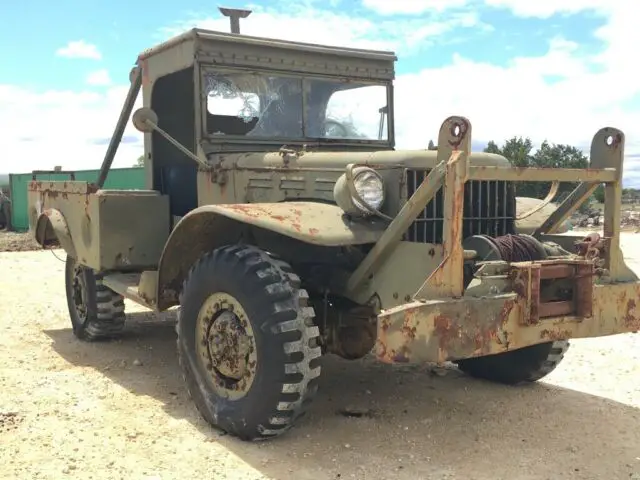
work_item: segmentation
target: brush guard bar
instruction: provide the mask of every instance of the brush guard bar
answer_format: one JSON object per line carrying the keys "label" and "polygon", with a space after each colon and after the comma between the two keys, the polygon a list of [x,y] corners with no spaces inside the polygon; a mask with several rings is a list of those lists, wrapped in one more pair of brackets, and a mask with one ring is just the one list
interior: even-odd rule
{"label": "brush guard bar", "polygon": [[[453,116],[445,120],[440,128],[437,152],[438,161],[349,279],[346,288],[352,293],[357,291],[389,251],[401,240],[404,233],[441,187],[444,191],[443,261],[415,293],[411,302],[383,312],[379,315],[376,354],[384,362],[402,362],[445,361],[498,353],[539,343],[560,339],[601,336],[640,330],[640,312],[636,312],[636,299],[640,299],[640,281],[624,262],[620,246],[621,191],[625,138],[622,131],[611,127],[602,128],[594,136],[591,145],[589,169],[527,168],[471,165],[468,161],[471,150],[471,124],[465,117]],[[605,184],[604,235],[590,249],[597,252],[597,260],[580,252],[570,257],[519,263],[491,262],[480,268],[488,272],[484,286],[464,289],[463,261],[471,255],[462,248],[462,227],[465,183],[472,180],[496,181],[580,182],[577,186],[533,235],[541,241],[551,240],[564,244],[580,238],[554,235],[561,224],[585,202],[600,184]],[[541,302],[540,281],[553,278],[563,279],[572,283],[574,295],[569,302]]]}

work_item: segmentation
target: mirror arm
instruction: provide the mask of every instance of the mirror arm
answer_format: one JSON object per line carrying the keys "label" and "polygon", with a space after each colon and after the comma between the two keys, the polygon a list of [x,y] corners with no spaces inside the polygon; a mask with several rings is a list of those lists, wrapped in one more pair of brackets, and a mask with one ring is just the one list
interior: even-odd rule
{"label": "mirror arm", "polygon": [[132,121],[136,129],[144,133],[148,133],[155,131],[163,137],[190,159],[202,167],[207,168],[209,167],[208,163],[202,160],[174,138],[168,133],[158,126],[158,118],[156,113],[151,109],[146,107],[142,107],[135,112],[133,116]]}
{"label": "mirror arm", "polygon": [[188,157],[202,167],[208,167],[207,163],[203,161],[165,131],[159,127],[156,123],[149,119],[145,119],[145,123],[162,136],[169,142],[182,152],[186,156]]}

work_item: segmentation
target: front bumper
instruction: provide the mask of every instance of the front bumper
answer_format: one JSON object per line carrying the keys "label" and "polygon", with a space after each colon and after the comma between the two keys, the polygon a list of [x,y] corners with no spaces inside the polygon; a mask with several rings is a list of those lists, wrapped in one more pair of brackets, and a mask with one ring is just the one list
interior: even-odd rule
{"label": "front bumper", "polygon": [[[593,283],[594,275],[589,261],[552,261],[512,263],[507,278],[519,278],[513,283],[515,292],[475,297],[465,297],[411,302],[383,312],[379,317],[375,352],[379,360],[388,363],[442,362],[500,353],[540,343],[564,339],[595,337],[640,331],[640,281],[603,284]],[[571,278],[574,282],[574,295],[570,301],[543,302],[540,298],[540,279]]]}

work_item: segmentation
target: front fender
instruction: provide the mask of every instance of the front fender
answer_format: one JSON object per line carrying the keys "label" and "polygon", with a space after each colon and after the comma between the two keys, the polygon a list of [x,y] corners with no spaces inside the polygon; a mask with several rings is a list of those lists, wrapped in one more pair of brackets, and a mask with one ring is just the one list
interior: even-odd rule
{"label": "front fender", "polygon": [[158,271],[158,310],[163,310],[177,302],[182,283],[192,265],[202,254],[224,245],[239,243],[247,229],[256,228],[267,230],[310,244],[323,247],[333,247],[374,243],[379,239],[388,223],[375,218],[351,221],[337,205],[313,202],[284,202],[271,203],[205,205],[192,210],[179,221],[169,236],[160,259]]}
{"label": "front fender", "polygon": [[37,220],[35,226],[35,231],[34,236],[36,241],[40,246],[45,247],[57,244],[64,249],[66,253],[72,257],[76,256],[75,248],[72,239],[68,225],[62,213],[56,209],[50,208],[42,211]]}
{"label": "front fender", "polygon": [[240,222],[273,231],[298,240],[320,246],[340,246],[372,243],[376,242],[386,227],[387,223],[377,219],[353,221],[346,216],[341,208],[331,204],[312,202],[284,202],[276,203],[232,204],[202,206],[189,213],[183,220],[192,215],[197,215],[205,213],[221,215]]}

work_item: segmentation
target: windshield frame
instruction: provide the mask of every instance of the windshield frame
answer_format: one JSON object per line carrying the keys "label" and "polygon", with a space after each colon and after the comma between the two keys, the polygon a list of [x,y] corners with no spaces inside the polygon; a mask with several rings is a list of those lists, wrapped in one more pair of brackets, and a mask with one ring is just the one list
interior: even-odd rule
{"label": "windshield frame", "polygon": [[[267,145],[304,145],[327,146],[341,146],[350,147],[357,146],[387,149],[393,148],[395,143],[394,126],[393,80],[373,80],[354,76],[332,75],[325,75],[314,73],[303,73],[284,71],[272,69],[238,68],[223,67],[201,64],[200,68],[197,94],[200,100],[200,119],[199,124],[200,137],[213,144],[241,144],[254,146]],[[385,87],[387,112],[385,116],[384,127],[388,137],[382,140],[366,138],[318,137],[303,136],[299,137],[267,137],[229,134],[221,135],[209,132],[207,128],[207,109],[208,95],[206,91],[207,77],[213,74],[222,75],[243,73],[253,75],[275,76],[276,77],[298,79],[302,82],[314,80],[337,82],[351,82],[366,85]],[[307,110],[306,95],[302,94],[302,101],[303,117],[306,122]]]}

